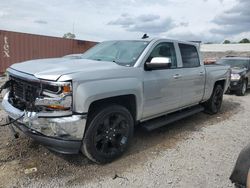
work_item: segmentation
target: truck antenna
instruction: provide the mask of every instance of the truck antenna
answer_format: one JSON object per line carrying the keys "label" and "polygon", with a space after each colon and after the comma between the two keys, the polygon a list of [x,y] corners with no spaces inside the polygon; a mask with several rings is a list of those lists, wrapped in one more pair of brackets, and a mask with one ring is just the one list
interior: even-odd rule
{"label": "truck antenna", "polygon": [[142,39],[146,39],[150,37],[145,33],[142,37]]}

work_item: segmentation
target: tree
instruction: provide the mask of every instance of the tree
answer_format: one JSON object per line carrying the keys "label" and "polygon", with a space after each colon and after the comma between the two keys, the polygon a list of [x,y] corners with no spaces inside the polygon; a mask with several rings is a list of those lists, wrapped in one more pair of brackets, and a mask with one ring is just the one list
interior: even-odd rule
{"label": "tree", "polygon": [[232,42],[228,40],[226,40],[222,43],[225,44],[230,44]]}
{"label": "tree", "polygon": [[75,39],[76,36],[74,36],[76,35],[69,32],[67,34],[66,32],[63,36],[63,38],[71,39]]}
{"label": "tree", "polygon": [[250,40],[246,38],[242,39],[239,43],[250,43]]}

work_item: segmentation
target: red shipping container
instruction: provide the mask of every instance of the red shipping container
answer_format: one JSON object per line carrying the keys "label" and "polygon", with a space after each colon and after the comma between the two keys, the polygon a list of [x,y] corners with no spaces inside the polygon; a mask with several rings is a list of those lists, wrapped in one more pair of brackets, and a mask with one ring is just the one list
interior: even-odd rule
{"label": "red shipping container", "polygon": [[0,30],[0,74],[5,72],[6,69],[11,65],[15,63],[33,59],[50,58],[57,57],[61,57],[65,55],[78,53],[82,53],[88,49],[96,44],[96,42],[70,39],[66,39],[57,37],[44,36],[40,35],[30,34],[16,32]]}

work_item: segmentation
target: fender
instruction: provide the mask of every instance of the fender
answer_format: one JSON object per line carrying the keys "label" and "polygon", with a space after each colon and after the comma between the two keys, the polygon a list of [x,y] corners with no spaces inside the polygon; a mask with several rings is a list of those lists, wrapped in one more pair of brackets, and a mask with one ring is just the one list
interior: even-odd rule
{"label": "fender", "polygon": [[230,83],[229,77],[230,79],[230,73],[231,75],[229,68],[225,73],[225,70],[223,69],[218,69],[218,66],[213,65],[211,66],[205,66],[206,72],[206,77],[205,90],[203,98],[203,101],[207,101],[211,96],[212,95],[215,83],[219,81],[225,81],[224,88],[224,92],[226,91]]}
{"label": "fender", "polygon": [[120,78],[118,79],[95,80],[93,81],[84,82],[76,86],[75,91],[73,96],[74,100],[73,110],[74,108],[77,113],[86,113],[93,102],[98,100],[112,97],[126,95],[131,95],[129,94],[135,95],[136,99],[136,108],[137,120],[141,119],[143,108],[143,93],[142,95],[143,87],[142,82],[135,78]]}

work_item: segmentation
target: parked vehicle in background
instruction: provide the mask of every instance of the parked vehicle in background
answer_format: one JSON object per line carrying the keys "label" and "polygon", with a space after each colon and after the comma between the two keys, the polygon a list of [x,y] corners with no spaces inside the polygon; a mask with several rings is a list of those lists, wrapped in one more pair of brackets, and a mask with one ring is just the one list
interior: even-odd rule
{"label": "parked vehicle in background", "polygon": [[9,92],[5,95],[2,105],[11,120],[18,119],[15,125],[29,136],[53,150],[63,153],[77,153],[81,150],[90,160],[100,163],[110,162],[122,155],[131,143],[135,125],[141,126],[148,130],[152,130],[199,112],[204,110],[211,114],[216,114],[220,110],[223,98],[223,94],[228,88],[230,77],[230,66],[209,65],[205,66],[201,60],[198,45],[190,42],[184,42],[165,39],[144,39],[142,40],[130,40],[108,41],[99,44],[84,53],[80,59],[63,58],[36,60],[15,64],[8,69],[9,79]]}
{"label": "parked vehicle in background", "polygon": [[250,85],[250,81],[249,83],[250,77],[250,57],[235,57],[229,56],[221,59],[216,63],[218,64],[225,65],[229,65],[231,68],[231,82],[229,87],[228,90],[229,94],[230,92],[234,92],[239,96],[244,96],[246,92]]}

